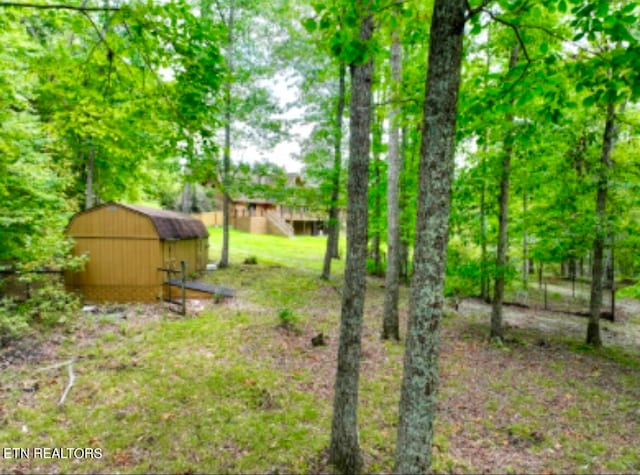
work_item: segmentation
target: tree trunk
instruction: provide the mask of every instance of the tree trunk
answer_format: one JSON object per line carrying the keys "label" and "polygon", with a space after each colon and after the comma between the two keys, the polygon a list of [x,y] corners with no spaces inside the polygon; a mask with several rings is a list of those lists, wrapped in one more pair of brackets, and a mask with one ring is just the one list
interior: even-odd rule
{"label": "tree trunk", "polygon": [[610,309],[611,315],[611,321],[616,322],[615,299],[616,288],[615,275],[615,257],[614,253],[615,247],[615,239],[612,234],[610,241],[610,254],[611,262],[610,271],[610,275],[611,289],[610,287],[611,295],[611,305]]}
{"label": "tree trunk", "polygon": [[331,198],[328,220],[328,233],[322,273],[321,278],[328,280],[331,272],[331,259],[339,257],[338,250],[340,224],[339,221],[339,209],[338,205],[340,186],[340,179],[342,164],[342,150],[341,146],[343,133],[342,126],[345,103],[345,83],[346,67],[344,61],[340,60],[339,69],[339,77],[338,98],[336,112],[334,134],[334,157],[332,183]]}
{"label": "tree trunk", "polygon": [[[401,67],[402,47],[400,40],[399,28],[397,26],[392,32],[391,57],[391,73],[392,105],[389,116],[390,129],[389,134],[389,147],[387,177],[387,265],[385,277],[385,289],[382,338],[386,340],[390,339],[400,341],[398,307],[399,293],[400,255],[400,235],[399,218],[400,214],[399,201],[399,175],[402,159],[400,155],[400,120],[401,108],[399,100],[402,83],[402,71]],[[401,3],[398,3],[394,11],[396,18],[401,16]]]}
{"label": "tree trunk", "polygon": [[615,122],[615,107],[614,103],[608,103],[604,134],[602,150],[598,176],[598,187],[596,197],[596,219],[597,225],[593,247],[592,272],[590,303],[590,314],[587,331],[586,343],[597,347],[602,346],[599,321],[601,312],[604,269],[604,251],[605,239],[607,234],[606,213],[607,196],[609,187],[608,174],[612,165],[611,156],[615,140],[616,129]]}
{"label": "tree trunk", "polygon": [[95,163],[95,152],[92,140],[91,142],[90,140],[88,148],[86,170],[86,177],[85,200],[85,209],[89,209],[93,207],[95,203],[94,181]]}
{"label": "tree trunk", "polygon": [[[605,279],[604,288],[609,289],[613,288],[613,283],[612,279],[613,275],[613,253],[612,248],[608,248],[610,249],[605,253]],[[613,239],[610,233],[607,239],[609,243],[612,243]]]}
{"label": "tree trunk", "polygon": [[[373,274],[377,276],[381,274],[382,267],[381,252],[381,233],[382,209],[382,205],[380,193],[381,180],[379,152],[375,151],[373,159],[373,177],[374,181],[372,189],[374,195],[372,223],[370,225],[372,229],[372,256],[374,263],[374,270]],[[374,130],[372,137],[374,145],[374,149],[378,150],[381,145],[382,135],[382,123],[374,125]]]}
{"label": "tree trunk", "polygon": [[482,179],[480,201],[480,233],[481,255],[480,272],[481,298],[486,302],[490,302],[490,285],[488,273],[487,231],[486,208],[486,160],[487,146],[486,142],[489,138],[485,137],[485,143],[483,146],[483,152],[481,160],[481,169]]}
{"label": "tree trunk", "polygon": [[538,275],[538,281],[540,291],[542,289],[543,273],[543,267],[544,265],[542,261],[539,262]]}
{"label": "tree trunk", "polygon": [[[229,216],[231,200],[229,193],[231,182],[231,132],[232,110],[231,79],[227,79],[224,89],[225,99],[224,128],[223,174],[223,239],[221,257],[218,266],[224,268],[229,266]],[[234,34],[234,24],[235,6],[232,0],[229,7],[226,57],[228,72],[229,76],[233,74]]]}
{"label": "tree trunk", "polygon": [[[513,133],[511,129],[506,135],[505,140],[500,184],[499,211],[499,228],[496,261],[496,274],[494,286],[494,296],[492,304],[490,339],[499,341],[503,340],[502,308],[504,297],[505,275],[507,260],[508,236],[507,237],[508,222],[509,183],[511,160],[513,152]],[[511,51],[509,69],[515,68],[518,60],[519,45],[515,45]],[[507,116],[508,127],[513,127],[513,116],[510,112]]]}
{"label": "tree trunk", "polygon": [[528,210],[528,197],[526,189],[523,192],[523,222],[522,257],[522,284],[524,289],[527,289],[528,285],[528,281],[529,271],[528,266],[529,262],[528,255],[528,241],[527,222],[528,218],[527,214]]}
{"label": "tree trunk", "polygon": [[[413,187],[404,186],[406,174],[410,171],[416,169],[413,165],[414,161],[412,157],[414,155],[412,146],[412,152],[410,157],[407,153],[408,147],[407,145],[408,139],[407,127],[402,127],[401,132],[401,148],[400,155],[402,158],[401,169],[399,172],[399,183],[404,184],[399,186],[399,202],[400,214],[403,215],[405,208],[409,208],[409,201],[411,200],[412,190],[408,189]],[[410,260],[410,237],[403,233],[402,227],[400,227],[400,243],[399,247],[400,277],[401,281],[406,284],[410,284],[410,269],[411,265]]]}
{"label": "tree trunk", "polygon": [[[372,73],[373,68],[372,59],[363,64],[351,64],[350,145],[348,184],[347,223],[347,253],[342,303],[340,333],[329,461],[341,473],[358,473],[362,467],[357,424],[357,410],[362,324],[366,286],[367,233],[368,227],[368,191],[370,140]],[[360,40],[366,44],[371,38],[373,31],[373,22],[369,2],[356,1],[355,7],[361,18]]]}
{"label": "tree trunk", "polygon": [[186,181],[183,188],[182,198],[180,206],[182,213],[189,213],[191,208],[192,203],[191,194],[191,184],[187,181]]}
{"label": "tree trunk", "polygon": [[[487,235],[487,217],[486,204],[487,178],[486,163],[488,155],[489,129],[485,129],[484,134],[484,142],[482,148],[481,161],[480,165],[481,171],[480,218],[480,238],[481,252],[480,275],[480,296],[487,303],[491,301],[490,292],[490,282],[488,268],[488,257],[487,246],[488,242]],[[487,75],[485,76],[484,85],[485,89],[489,88],[488,80],[488,76],[491,70],[491,55],[487,50],[486,57],[486,67]],[[490,35],[489,29],[486,35]]]}
{"label": "tree trunk", "polygon": [[399,413],[398,433],[394,472],[399,473],[425,473],[430,470],[434,420],[438,379],[437,362],[439,342],[439,326],[442,315],[444,282],[448,236],[452,178],[453,174],[456,119],[465,18],[465,0],[436,0],[432,17],[424,110],[424,118],[420,156],[419,189],[413,275],[410,296],[409,317]]}

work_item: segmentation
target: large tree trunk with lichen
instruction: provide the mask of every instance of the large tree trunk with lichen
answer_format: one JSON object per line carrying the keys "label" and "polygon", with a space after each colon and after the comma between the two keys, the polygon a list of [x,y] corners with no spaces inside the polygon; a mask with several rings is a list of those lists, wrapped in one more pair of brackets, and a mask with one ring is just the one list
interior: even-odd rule
{"label": "large tree trunk with lichen", "polygon": [[345,103],[345,83],[346,67],[344,61],[341,60],[339,66],[339,76],[338,97],[334,129],[334,157],[331,194],[328,221],[328,234],[321,278],[325,279],[329,279],[331,272],[331,265],[332,259],[339,257],[338,249],[340,225],[339,220],[339,209],[338,205],[340,185],[340,177],[342,165],[342,148],[341,148],[343,132],[342,127]]}
{"label": "large tree trunk with lichen", "polygon": [[593,247],[592,275],[590,299],[590,313],[587,330],[586,342],[597,347],[602,346],[599,321],[601,313],[604,271],[604,253],[605,239],[607,235],[606,214],[607,197],[609,185],[608,174],[612,165],[611,156],[615,139],[615,107],[614,103],[608,103],[604,134],[602,150],[598,176],[598,185],[596,197],[596,215],[597,225]]}
{"label": "large tree trunk with lichen", "polygon": [[[362,467],[357,424],[357,411],[362,324],[366,286],[366,270],[368,215],[368,193],[372,76],[373,64],[370,58],[365,64],[350,64],[351,79],[350,134],[347,215],[347,252],[341,314],[340,334],[329,457],[330,462],[340,473],[358,473]],[[355,3],[355,9],[361,19],[360,40],[366,45],[373,33],[373,22],[369,1],[362,0]]]}
{"label": "large tree trunk with lichen", "polygon": [[409,317],[401,392],[395,466],[395,473],[425,473],[430,470],[434,420],[438,379],[437,361],[439,342],[439,325],[442,315],[444,282],[448,236],[452,178],[453,174],[456,119],[465,18],[465,0],[436,0],[432,17],[423,128],[420,158],[419,189],[413,276],[410,295]]}
{"label": "large tree trunk with lichen", "polygon": [[[402,77],[401,61],[402,49],[398,27],[392,31],[391,58],[391,71],[392,105],[389,117],[390,126],[387,177],[387,266],[385,276],[385,289],[382,339],[400,340],[398,309],[399,293],[400,258],[400,231],[399,218],[400,214],[399,201],[399,175],[401,166],[400,145],[400,120],[401,108],[399,100],[400,96]],[[397,2],[397,6],[394,12],[395,17],[401,16],[401,3]]]}
{"label": "large tree trunk with lichen", "polygon": [[[490,334],[490,339],[500,341],[505,337],[502,322],[503,318],[502,314],[503,306],[508,243],[508,216],[510,169],[513,150],[513,130],[509,130],[505,138],[500,179],[499,212],[499,228],[496,259],[496,276],[494,282],[494,297],[492,303]],[[513,69],[517,65],[519,49],[517,44],[511,49],[509,69]],[[513,128],[514,117],[510,112],[507,116],[507,126]]]}

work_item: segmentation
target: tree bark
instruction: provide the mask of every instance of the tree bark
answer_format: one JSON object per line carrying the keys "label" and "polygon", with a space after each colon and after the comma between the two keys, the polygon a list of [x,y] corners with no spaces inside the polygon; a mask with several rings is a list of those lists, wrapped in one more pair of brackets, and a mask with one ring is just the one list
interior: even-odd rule
{"label": "tree bark", "polygon": [[[387,266],[385,276],[385,289],[382,339],[400,341],[398,308],[399,294],[400,254],[400,231],[399,218],[400,214],[399,199],[399,175],[402,159],[400,155],[400,117],[401,113],[400,94],[402,83],[402,48],[398,26],[392,32],[391,57],[391,73],[392,105],[389,115],[390,130],[389,135],[389,147],[387,177]],[[400,23],[402,4],[398,2],[393,13]]]}
{"label": "tree bark", "polygon": [[[347,253],[342,303],[340,333],[329,461],[341,473],[359,473],[362,467],[357,424],[357,410],[362,324],[366,286],[366,270],[368,215],[368,193],[372,75],[373,65],[370,57],[364,64],[350,64],[351,79],[350,134],[347,217]],[[360,40],[366,45],[373,34],[373,22],[369,1],[356,1],[355,7],[360,17]]]}
{"label": "tree bark", "polygon": [[435,0],[431,26],[422,138],[420,154],[419,189],[413,275],[410,296],[409,316],[400,403],[398,433],[394,472],[399,473],[425,473],[430,470],[432,455],[433,425],[436,406],[436,391],[438,383],[437,361],[439,344],[439,326],[442,315],[444,282],[448,236],[452,178],[454,167],[455,132],[465,18],[465,0]]}
{"label": "tree bark", "polygon": [[[507,234],[508,226],[508,212],[510,172],[511,160],[513,152],[513,132],[510,130],[505,138],[501,175],[499,205],[500,210],[499,215],[499,229],[496,259],[496,275],[494,283],[494,295],[492,306],[490,337],[492,341],[502,341],[503,337],[502,313],[502,309],[504,297],[505,275],[507,260],[508,238]],[[515,68],[518,60],[519,45],[516,44],[511,51],[509,69]],[[513,128],[513,114],[509,113],[507,116],[507,122],[509,127]]]}
{"label": "tree bark", "polygon": [[596,219],[597,225],[593,247],[592,272],[590,300],[590,315],[587,330],[586,343],[598,347],[602,346],[602,342],[599,323],[602,303],[602,298],[604,270],[604,253],[605,239],[607,235],[607,218],[606,209],[609,184],[608,175],[612,166],[611,155],[614,146],[616,130],[615,117],[615,106],[612,102],[607,105],[607,114],[604,133],[602,150],[598,176],[598,185],[596,197]]}
{"label": "tree bark", "polygon": [[340,186],[340,179],[342,164],[342,138],[343,134],[342,127],[345,103],[345,86],[346,66],[344,61],[340,60],[339,69],[339,74],[338,97],[336,109],[334,136],[334,157],[332,183],[331,198],[328,219],[328,233],[322,273],[320,277],[328,281],[331,271],[331,259],[339,257],[338,249],[340,225],[339,220],[339,209],[338,205]]}
{"label": "tree bark", "polygon": [[231,0],[229,8],[229,14],[227,24],[227,44],[226,59],[229,77],[226,82],[224,88],[225,107],[224,111],[224,140],[223,163],[223,238],[221,258],[217,267],[224,268],[229,267],[229,227],[230,223],[229,210],[231,202],[229,191],[231,183],[231,133],[232,111],[231,76],[233,72],[234,36],[234,27],[235,5]]}

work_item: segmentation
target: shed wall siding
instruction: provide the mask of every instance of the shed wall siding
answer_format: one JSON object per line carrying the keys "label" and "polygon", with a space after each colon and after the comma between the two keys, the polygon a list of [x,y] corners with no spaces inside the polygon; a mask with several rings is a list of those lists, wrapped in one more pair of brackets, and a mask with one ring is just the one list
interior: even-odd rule
{"label": "shed wall siding", "polygon": [[163,285],[167,274],[157,269],[161,267],[172,267],[179,271],[181,259],[187,262],[187,275],[203,271],[208,263],[208,237],[173,240],[161,240],[152,221],[148,216],[117,206],[105,206],[75,216],[68,228],[66,233],[75,239],[74,255],[89,255],[83,272],[73,273],[67,272],[65,276],[66,284],[69,290],[81,292],[86,300],[96,302],[152,302],[162,298]]}
{"label": "shed wall siding", "polygon": [[120,286],[124,285],[139,286],[152,286],[161,284],[161,276],[157,269],[161,264],[159,239],[152,240],[101,238],[76,238],[76,244],[74,250],[75,255],[88,255],[89,259],[85,267],[85,271],[77,274],[74,280],[74,285],[87,286],[101,285],[110,286]]}

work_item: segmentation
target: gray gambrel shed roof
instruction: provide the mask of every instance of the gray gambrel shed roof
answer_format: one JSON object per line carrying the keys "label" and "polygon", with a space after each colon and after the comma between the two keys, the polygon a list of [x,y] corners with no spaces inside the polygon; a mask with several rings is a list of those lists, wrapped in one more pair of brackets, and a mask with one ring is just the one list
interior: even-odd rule
{"label": "gray gambrel shed roof", "polygon": [[145,216],[151,220],[161,240],[200,238],[207,238],[209,234],[203,222],[188,215],[172,211],[158,209],[142,206],[110,202],[106,203],[84,211],[78,214],[90,212],[98,208],[112,206],[120,207]]}

